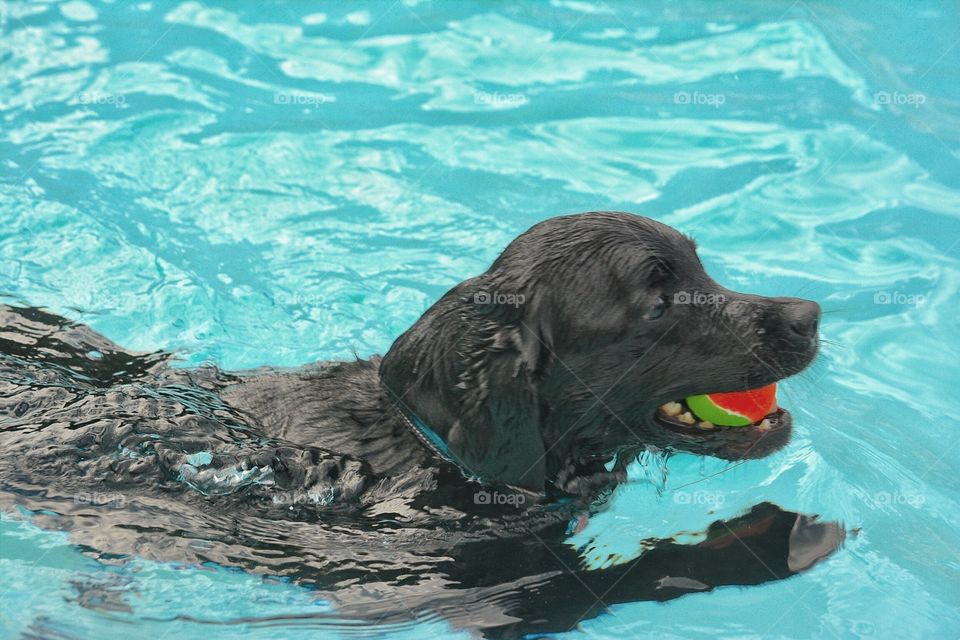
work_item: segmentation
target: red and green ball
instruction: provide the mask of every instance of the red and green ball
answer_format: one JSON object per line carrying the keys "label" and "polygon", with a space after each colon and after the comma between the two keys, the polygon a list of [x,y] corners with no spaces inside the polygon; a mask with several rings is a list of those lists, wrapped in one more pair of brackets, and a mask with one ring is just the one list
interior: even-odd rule
{"label": "red and green ball", "polygon": [[685,399],[690,409],[700,420],[707,421],[719,426],[740,427],[747,426],[760,421],[767,415],[776,409],[776,383],[764,387],[740,392],[725,392],[690,396]]}

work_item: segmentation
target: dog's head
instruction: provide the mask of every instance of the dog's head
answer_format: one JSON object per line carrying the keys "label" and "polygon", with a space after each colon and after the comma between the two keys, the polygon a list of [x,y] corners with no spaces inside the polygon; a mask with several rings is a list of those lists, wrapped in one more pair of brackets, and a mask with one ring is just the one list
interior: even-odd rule
{"label": "dog's head", "polygon": [[455,286],[394,344],[381,365],[381,376],[392,397],[442,435],[453,454],[485,480],[538,489],[566,464],[609,458],[621,448],[643,444],[730,459],[761,457],[774,451],[790,440],[791,414],[781,407],[755,424],[738,428],[712,427],[670,416],[659,407],[691,395],[753,389],[795,374],[807,366],[817,353],[819,308],[815,302],[791,298],[770,298],[733,292],[717,284],[704,271],[691,240],[666,225],[632,214],[604,212],[554,218],[538,224],[512,242],[485,274]]}

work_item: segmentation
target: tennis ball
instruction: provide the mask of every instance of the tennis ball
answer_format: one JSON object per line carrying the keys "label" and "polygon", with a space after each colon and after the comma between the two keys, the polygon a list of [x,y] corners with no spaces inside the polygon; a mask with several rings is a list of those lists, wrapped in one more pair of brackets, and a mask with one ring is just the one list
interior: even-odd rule
{"label": "tennis ball", "polygon": [[747,426],[760,421],[776,408],[776,383],[764,387],[740,392],[727,392],[689,396],[685,400],[692,412],[700,419],[721,426],[740,427]]}

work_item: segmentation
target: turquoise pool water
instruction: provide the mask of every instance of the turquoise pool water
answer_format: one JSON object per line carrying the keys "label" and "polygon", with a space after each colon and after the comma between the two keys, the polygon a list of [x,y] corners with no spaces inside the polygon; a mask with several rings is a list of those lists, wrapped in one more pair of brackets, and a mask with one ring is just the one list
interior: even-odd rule
{"label": "turquoise pool water", "polygon": [[[636,554],[639,539],[695,529],[764,500],[845,523],[852,532],[843,550],[807,574],[749,589],[722,589],[669,602],[621,605],[565,635],[571,637],[952,637],[960,633],[960,438],[954,410],[960,378],[960,43],[960,11],[940,3],[709,2],[622,4],[568,0],[526,4],[444,3],[71,2],[0,3],[0,294],[3,302],[43,306],[88,324],[129,349],[176,351],[186,366],[212,361],[231,369],[378,354],[451,285],[483,270],[511,238],[545,217],[584,210],[623,209],[653,216],[697,237],[707,270],[732,289],[814,298],[824,306],[822,355],[811,369],[782,385],[781,398],[794,412],[796,436],[785,452],[730,468],[722,461],[675,455],[663,485],[659,469],[632,468],[637,482],[620,489],[613,506],[570,542],[591,549]],[[62,532],[43,530],[21,513],[0,518],[0,637],[276,638],[459,635],[440,618],[372,630],[310,616],[330,609],[297,586],[220,568],[175,566],[139,559],[107,566],[91,559]]]}

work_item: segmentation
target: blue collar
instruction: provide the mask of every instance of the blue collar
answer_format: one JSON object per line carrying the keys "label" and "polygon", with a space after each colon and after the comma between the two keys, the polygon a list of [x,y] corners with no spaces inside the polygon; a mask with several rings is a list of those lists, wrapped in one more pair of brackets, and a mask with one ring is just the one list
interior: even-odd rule
{"label": "blue collar", "polygon": [[[443,438],[412,412],[408,414],[403,410],[398,402],[394,406],[401,419],[412,431],[426,448],[436,456],[457,468],[466,480],[483,484],[487,484],[462,461],[453,452]],[[507,484],[510,489],[534,496],[538,495],[537,493],[521,487]]]}
{"label": "blue collar", "polygon": [[481,478],[471,471],[452,451],[444,439],[412,412],[408,415],[397,403],[396,409],[401,418],[424,445],[436,456],[456,467],[467,480],[483,483]]}

